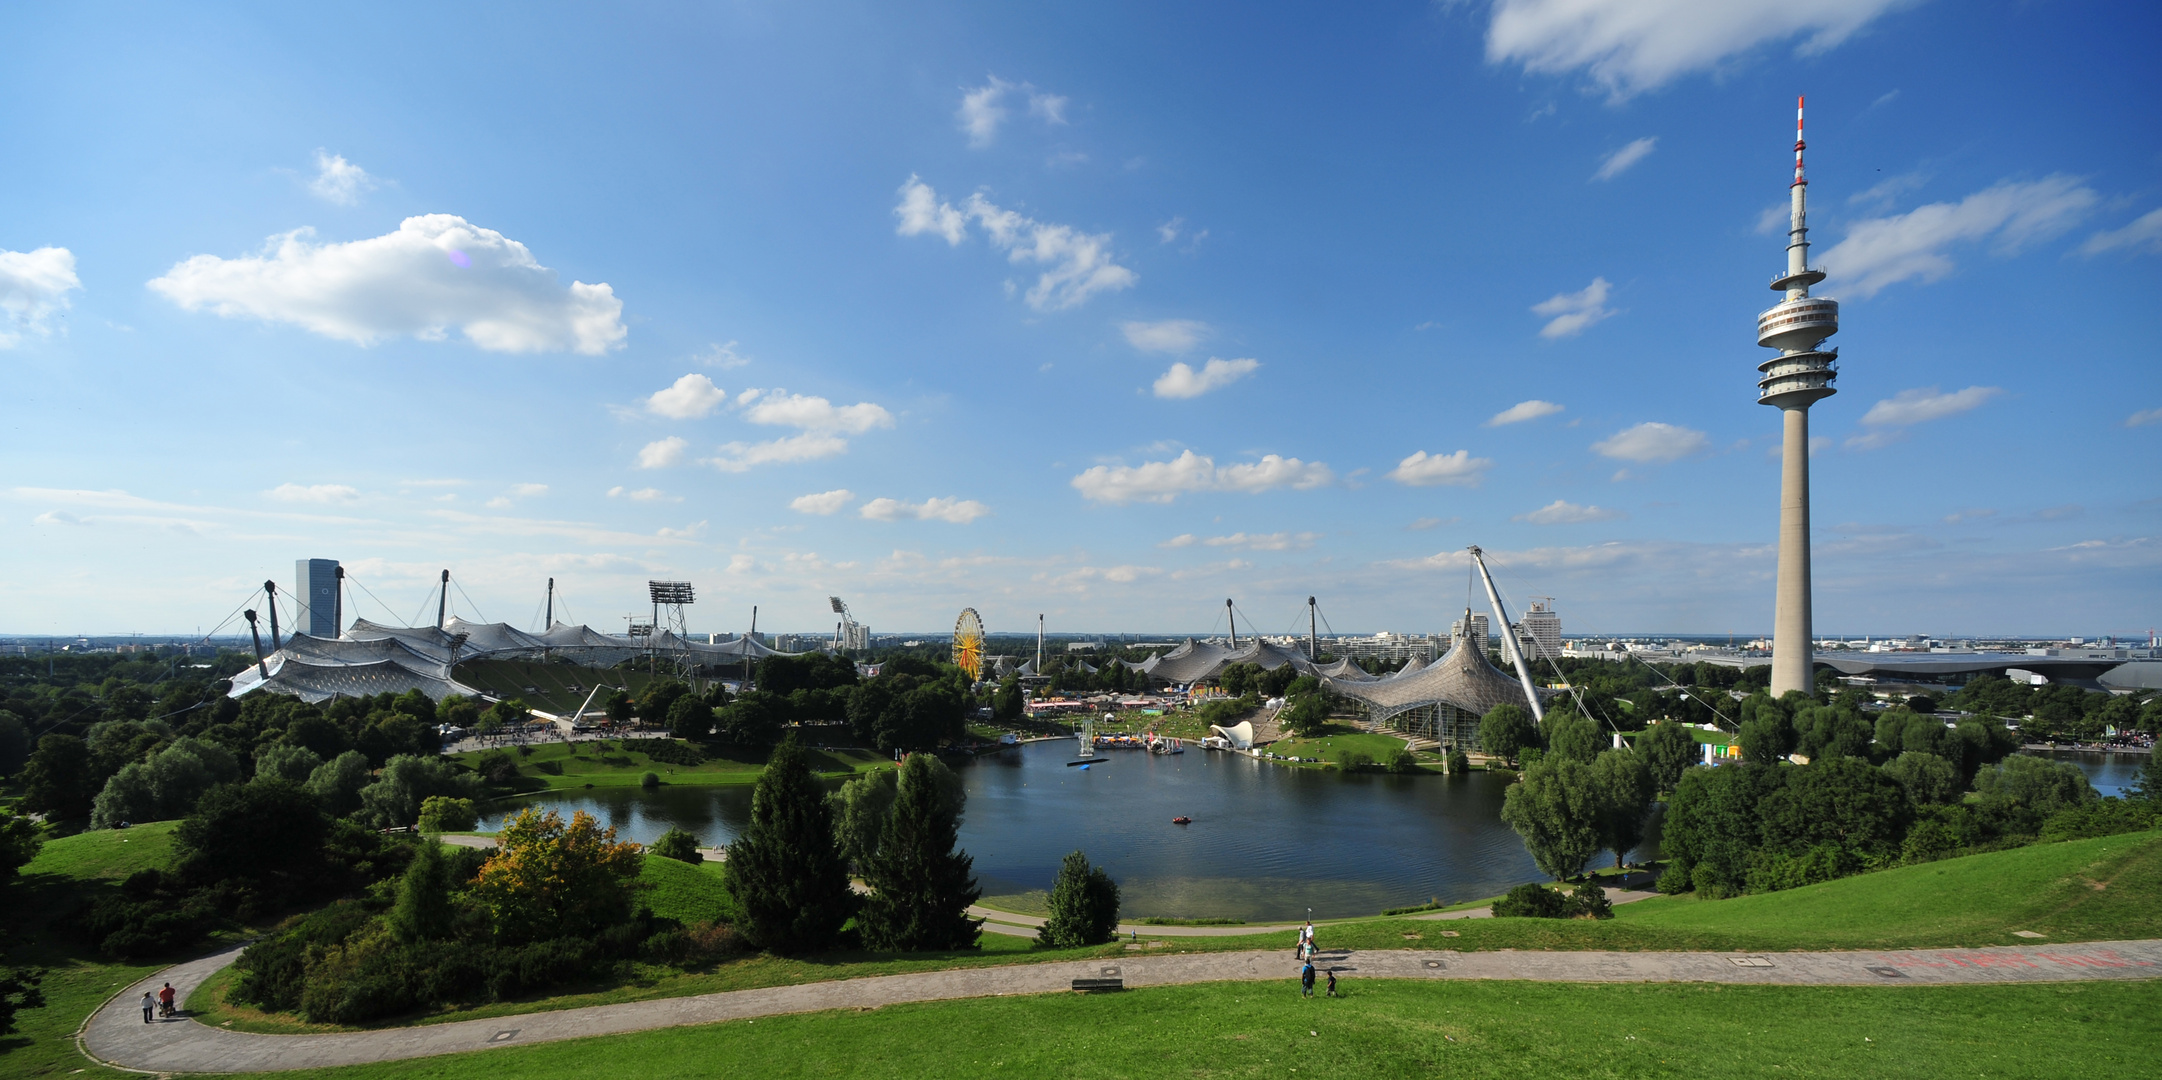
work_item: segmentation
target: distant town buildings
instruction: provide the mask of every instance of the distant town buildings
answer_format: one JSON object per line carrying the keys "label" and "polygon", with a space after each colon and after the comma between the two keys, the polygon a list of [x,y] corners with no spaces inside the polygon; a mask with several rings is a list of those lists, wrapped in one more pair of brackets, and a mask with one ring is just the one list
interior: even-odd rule
{"label": "distant town buildings", "polygon": [[1555,659],[1562,655],[1561,623],[1557,612],[1553,610],[1551,597],[1539,597],[1532,599],[1519,624],[1521,630],[1520,639],[1528,638],[1529,642],[1525,652],[1529,659]]}

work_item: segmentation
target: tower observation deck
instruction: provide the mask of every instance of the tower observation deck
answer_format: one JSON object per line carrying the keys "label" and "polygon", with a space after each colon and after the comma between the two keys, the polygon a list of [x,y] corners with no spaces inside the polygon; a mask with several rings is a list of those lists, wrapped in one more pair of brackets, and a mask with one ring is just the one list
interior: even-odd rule
{"label": "tower observation deck", "polygon": [[1784,299],[1757,316],[1758,345],[1779,350],[1779,355],[1759,365],[1759,402],[1783,411],[1782,483],[1771,692],[1775,697],[1789,690],[1813,691],[1813,657],[1808,410],[1814,403],[1835,393],[1838,351],[1819,348],[1824,340],[1838,331],[1839,302],[1827,297],[1810,297],[1809,289],[1826,278],[1823,268],[1809,268],[1806,217],[1807,180],[1804,173],[1803,100],[1798,98],[1787,269],[1770,282],[1770,288],[1784,293]]}

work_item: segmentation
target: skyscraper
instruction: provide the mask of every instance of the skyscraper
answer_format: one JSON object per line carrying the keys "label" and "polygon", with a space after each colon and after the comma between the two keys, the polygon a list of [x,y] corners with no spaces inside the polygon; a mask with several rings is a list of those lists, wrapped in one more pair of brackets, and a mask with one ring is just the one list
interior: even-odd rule
{"label": "skyscraper", "polygon": [[295,626],[298,631],[314,637],[335,638],[340,634],[340,564],[335,559],[302,559],[296,561],[296,582],[292,597],[301,610],[295,611]]}
{"label": "skyscraper", "polygon": [[1787,268],[1769,284],[1786,297],[1758,316],[1758,345],[1779,350],[1780,355],[1759,365],[1760,403],[1783,410],[1782,475],[1771,693],[1776,696],[1790,690],[1813,691],[1813,663],[1808,408],[1836,392],[1831,385],[1837,374],[1837,350],[1819,350],[1820,342],[1838,331],[1838,301],[1809,295],[1809,288],[1825,279],[1825,271],[1808,267],[1802,102],[1798,98]]}

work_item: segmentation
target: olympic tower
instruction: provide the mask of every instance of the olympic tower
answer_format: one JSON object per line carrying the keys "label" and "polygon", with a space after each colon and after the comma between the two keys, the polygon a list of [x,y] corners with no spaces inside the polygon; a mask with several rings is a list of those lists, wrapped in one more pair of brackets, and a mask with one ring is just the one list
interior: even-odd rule
{"label": "olympic tower", "polygon": [[1809,288],[1825,280],[1825,271],[1808,267],[1802,103],[1798,98],[1787,268],[1769,284],[1786,297],[1758,316],[1758,345],[1779,350],[1778,356],[1759,365],[1759,403],[1781,409],[1784,423],[1777,584],[1770,691],[1775,697],[1790,690],[1813,691],[1813,655],[1808,410],[1812,404],[1836,392],[1832,385],[1837,373],[1837,349],[1819,349],[1822,341],[1838,331],[1838,301],[1809,295]]}

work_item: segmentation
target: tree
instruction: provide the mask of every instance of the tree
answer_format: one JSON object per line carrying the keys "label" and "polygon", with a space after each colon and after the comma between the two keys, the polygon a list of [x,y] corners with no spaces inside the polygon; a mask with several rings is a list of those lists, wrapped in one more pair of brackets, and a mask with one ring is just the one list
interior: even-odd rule
{"label": "tree", "polygon": [[716,727],[729,742],[742,746],[757,747],[772,745],[781,738],[787,718],[785,701],[769,691],[753,690],[742,693],[726,706],[715,713]]}
{"label": "tree", "polygon": [[1066,855],[1049,897],[1049,916],[1037,935],[1039,943],[1056,948],[1070,948],[1105,943],[1117,937],[1120,900],[1119,888],[1102,867],[1091,867],[1084,853],[1078,850]]}
{"label": "tree", "polygon": [[0,1036],[15,1032],[15,1018],[19,1011],[42,1007],[46,1002],[40,988],[45,973],[42,969],[22,968],[0,968]]}
{"label": "tree", "polygon": [[393,937],[406,944],[449,937],[458,914],[451,895],[450,869],[440,844],[432,839],[425,839],[419,845],[414,858],[399,881],[393,906],[384,919]]}
{"label": "tree", "polygon": [[690,689],[679,681],[671,679],[649,686],[639,698],[637,713],[643,723],[655,725],[665,723],[671,714],[671,710],[677,701],[690,694]]}
{"label": "tree", "polygon": [[1958,800],[1963,789],[1962,778],[1957,767],[1943,757],[1923,752],[1905,752],[1882,767],[1884,773],[1899,783],[1916,806],[1947,804]]}
{"label": "tree", "polygon": [[0,809],[0,886],[4,886],[13,879],[21,867],[31,862],[40,851],[43,843],[42,831],[35,820]]}
{"label": "tree", "polygon": [[1596,723],[1570,710],[1562,709],[1546,714],[1542,732],[1549,755],[1567,758],[1587,765],[1592,763],[1600,753],[1603,740]]}
{"label": "tree", "polygon": [[1981,810],[1998,821],[1999,832],[2026,834],[2038,832],[2042,821],[2062,809],[2085,805],[2098,797],[2082,770],[2075,763],[2052,760],[2016,753],[1977,775],[1976,786]]}
{"label": "tree", "polygon": [[1651,773],[1655,788],[1662,792],[1673,792],[1677,787],[1684,771],[1701,760],[1701,750],[1690,730],[1679,722],[1666,722],[1650,726],[1646,734],[1640,737],[1637,744]]}
{"label": "tree", "polygon": [[1598,812],[1597,830],[1601,844],[1614,853],[1616,868],[1623,866],[1626,854],[1641,845],[1657,790],[1650,769],[1640,754],[1629,749],[1602,751],[1591,765],[1591,780],[1597,800]]}
{"label": "tree", "polygon": [[473,799],[436,795],[423,800],[418,816],[417,826],[420,831],[428,833],[461,832],[473,829],[479,819]]}
{"label": "tree", "polygon": [[26,725],[12,712],[0,709],[0,777],[13,777],[28,763],[30,752],[30,742]]}
{"label": "tree", "polygon": [[282,779],[266,778],[243,784],[227,784],[210,789],[174,832],[177,868],[183,879],[204,886],[228,881],[255,882],[274,893],[273,886],[311,887],[325,864],[325,839],[331,828],[317,801],[300,786]]}
{"label": "tree", "polygon": [[700,850],[697,838],[688,832],[671,827],[646,849],[649,855],[667,858],[696,865],[703,862],[704,856]]}
{"label": "tree", "polygon": [[24,794],[21,809],[45,814],[49,820],[61,820],[86,816],[90,811],[98,788],[93,786],[92,762],[87,744],[75,735],[49,734],[40,739],[22,774]]}
{"label": "tree", "polygon": [[750,819],[737,841],[730,847],[723,875],[742,913],[741,930],[754,945],[786,956],[831,948],[854,905],[847,872],[836,845],[832,820],[803,750],[792,738],[777,745],[753,793]]}
{"label": "tree", "polygon": [[621,688],[609,690],[604,699],[604,712],[613,725],[620,727],[628,725],[635,714],[635,703]]}
{"label": "tree", "polygon": [[865,940],[873,948],[909,951],[971,948],[975,945],[981,922],[966,911],[981,895],[972,874],[972,857],[955,849],[960,815],[950,803],[940,772],[951,772],[929,755],[914,754],[903,765],[891,818],[866,874],[872,892],[864,901],[861,917]]}
{"label": "tree", "polygon": [[306,747],[281,744],[264,749],[256,758],[255,777],[270,776],[303,784],[323,762],[322,757]]}
{"label": "tree", "polygon": [[380,827],[412,825],[418,820],[422,804],[431,796],[470,798],[477,794],[478,783],[470,774],[461,774],[450,761],[442,758],[400,754],[387,762],[375,782],[362,789],[359,794],[363,810]]}
{"label": "tree", "polygon": [[499,848],[483,866],[469,893],[489,915],[498,938],[508,943],[588,936],[627,920],[643,857],[636,843],[616,842],[614,828],[603,828],[582,809],[567,823],[553,810],[542,813],[528,808],[505,824],[499,838]]}
{"label": "tree", "polygon": [[373,780],[366,756],[358,751],[348,749],[314,770],[309,776],[305,785],[308,792],[319,800],[325,812],[334,817],[346,817],[362,807],[361,793]]}
{"label": "tree", "polygon": [[1001,723],[1010,723],[1020,718],[1026,707],[1022,689],[1016,676],[1009,673],[1000,683],[993,696],[993,719]]}
{"label": "tree", "polygon": [[1278,715],[1280,727],[1297,735],[1311,737],[1322,733],[1328,722],[1329,708],[1319,692],[1300,694],[1290,699]]}
{"label": "tree", "polygon": [[218,745],[186,736],[166,746],[147,761],[128,763],[110,778],[94,802],[91,820],[92,828],[111,828],[123,822],[170,820],[185,816],[209,787],[238,779],[239,767],[233,755]]}
{"label": "tree", "polygon": [[867,867],[871,858],[876,852],[897,795],[898,771],[881,769],[849,780],[827,797],[834,828],[837,848],[846,862],[858,868]]}
{"label": "tree", "polygon": [[1479,730],[1480,747],[1489,755],[1511,761],[1516,760],[1524,749],[1540,746],[1539,733],[1528,712],[1520,706],[1505,703],[1493,707],[1481,720]]}
{"label": "tree", "polygon": [[686,694],[676,698],[666,717],[669,731],[678,738],[689,739],[701,739],[709,737],[713,733],[716,718],[713,706],[703,699],[693,695]]}
{"label": "tree", "polygon": [[1540,870],[1557,880],[1579,875],[1600,848],[1599,823],[1599,801],[1594,790],[1590,767],[1570,758],[1546,758],[1527,766],[1520,779],[1506,790],[1501,818],[1518,833]]}

